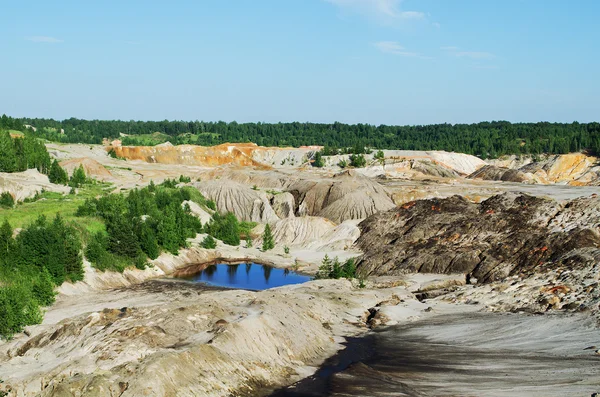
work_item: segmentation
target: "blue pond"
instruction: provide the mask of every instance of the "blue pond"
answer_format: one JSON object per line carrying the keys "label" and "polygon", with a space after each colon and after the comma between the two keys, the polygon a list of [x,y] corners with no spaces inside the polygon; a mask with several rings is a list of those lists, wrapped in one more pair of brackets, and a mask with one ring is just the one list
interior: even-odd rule
{"label": "blue pond", "polygon": [[188,281],[206,283],[214,286],[254,290],[262,290],[286,285],[302,283],[311,280],[311,277],[299,274],[287,269],[281,269],[253,263],[230,265],[224,264],[211,265],[194,275],[185,277]]}

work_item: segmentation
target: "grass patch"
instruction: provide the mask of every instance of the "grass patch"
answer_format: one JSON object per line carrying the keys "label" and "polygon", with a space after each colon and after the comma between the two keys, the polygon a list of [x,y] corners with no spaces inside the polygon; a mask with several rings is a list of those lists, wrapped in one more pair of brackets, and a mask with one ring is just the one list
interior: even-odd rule
{"label": "grass patch", "polygon": [[74,226],[82,232],[93,233],[105,230],[104,224],[99,218],[93,217],[76,217],[75,213],[78,207],[88,198],[96,197],[112,190],[111,184],[98,182],[93,184],[87,184],[80,188],[76,195],[53,192],[45,192],[39,195],[38,201],[25,203],[21,203],[12,209],[0,209],[0,221],[8,220],[13,228],[22,228],[33,223],[40,215],[44,215],[48,219],[52,219],[58,212],[68,222],[74,221]]}

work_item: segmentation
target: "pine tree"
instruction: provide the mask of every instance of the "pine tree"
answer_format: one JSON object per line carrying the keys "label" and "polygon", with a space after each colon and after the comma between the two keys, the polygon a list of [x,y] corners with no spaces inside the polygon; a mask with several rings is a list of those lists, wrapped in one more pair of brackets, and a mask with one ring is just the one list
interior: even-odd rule
{"label": "pine tree", "polygon": [[263,234],[262,238],[263,240],[262,249],[263,251],[267,251],[273,249],[275,246],[274,240],[271,229],[269,224],[266,224]]}
{"label": "pine tree", "polygon": [[78,188],[82,186],[82,185],[86,183],[86,176],[85,171],[83,167],[83,165],[81,165],[75,169],[69,183],[69,186],[76,188]]}
{"label": "pine tree", "polygon": [[48,176],[50,182],[52,183],[66,185],[68,182],[68,175],[66,171],[61,167],[56,159],[52,163]]}
{"label": "pine tree", "polygon": [[148,220],[142,224],[141,228],[140,237],[140,242],[142,250],[147,254],[150,259],[155,259],[159,256],[160,252],[159,246],[157,240],[154,230],[148,224]]}
{"label": "pine tree", "polygon": [[3,256],[9,253],[12,245],[14,241],[12,237],[13,231],[11,226],[6,219],[0,228],[0,252],[2,252]]}
{"label": "pine tree", "polygon": [[315,168],[316,167],[320,168],[324,166],[324,162],[321,151],[319,151],[315,153],[314,160],[312,164]]}
{"label": "pine tree", "polygon": [[18,163],[16,154],[15,150],[15,146],[11,137],[8,131],[0,131],[0,172],[13,172],[17,171],[17,167]]}

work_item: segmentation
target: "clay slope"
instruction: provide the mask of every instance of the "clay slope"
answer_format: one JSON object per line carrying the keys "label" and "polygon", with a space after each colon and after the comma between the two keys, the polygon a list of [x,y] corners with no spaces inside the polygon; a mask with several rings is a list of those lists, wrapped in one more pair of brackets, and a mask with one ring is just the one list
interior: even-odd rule
{"label": "clay slope", "polygon": [[70,188],[62,185],[58,185],[50,183],[47,176],[39,172],[35,169],[30,169],[23,172],[13,173],[0,173],[0,193],[9,192],[17,202],[33,196],[38,192],[45,191],[50,191],[64,193],[68,193]]}
{"label": "clay slope", "polygon": [[519,274],[529,274],[547,267],[590,268],[600,260],[600,201],[597,197],[577,199],[566,203],[524,195],[506,194],[494,196],[480,204],[474,204],[459,196],[442,199],[423,200],[408,203],[394,210],[373,215],[359,225],[362,233],[357,242],[358,247],[365,252],[359,264],[360,271],[366,274],[386,275],[407,272],[466,273],[480,281],[487,282],[501,280],[510,275]]}
{"label": "clay slope", "polygon": [[83,158],[79,158],[68,160],[63,161],[59,163],[61,167],[65,169],[70,176],[78,166],[83,166],[86,176],[96,179],[104,181],[112,180],[113,177],[109,170],[105,168],[102,164],[95,160],[90,158],[85,157]]}
{"label": "clay slope", "polygon": [[322,216],[339,223],[349,219],[361,219],[380,211],[385,211],[394,207],[388,191],[378,183],[353,171],[345,171],[336,175],[331,179],[318,181],[306,180],[299,180],[292,183],[286,190],[294,195],[297,208],[297,215],[301,216],[308,215]]}
{"label": "clay slope", "polygon": [[283,245],[317,251],[343,250],[349,248],[356,240],[361,233],[356,225],[357,221],[347,221],[337,225],[325,218],[308,216],[307,217],[283,219],[275,223],[273,230],[275,242],[279,245]]}
{"label": "clay slope", "polygon": [[214,181],[198,182],[193,185],[207,198],[214,201],[218,210],[222,213],[231,212],[235,214],[238,219],[245,221],[269,223],[276,222],[279,218],[271,206],[266,194],[255,190],[245,185],[229,180],[212,180]]}
{"label": "clay slope", "polygon": [[253,143],[237,143],[233,144],[227,143],[210,147],[206,147],[194,145],[182,145],[174,146],[168,142],[154,146],[120,146],[108,147],[107,150],[114,150],[117,156],[130,160],[141,160],[151,163],[178,164],[215,167],[222,165],[253,166],[260,167],[281,166],[296,167],[306,162],[316,149],[312,148],[274,148],[260,147]]}

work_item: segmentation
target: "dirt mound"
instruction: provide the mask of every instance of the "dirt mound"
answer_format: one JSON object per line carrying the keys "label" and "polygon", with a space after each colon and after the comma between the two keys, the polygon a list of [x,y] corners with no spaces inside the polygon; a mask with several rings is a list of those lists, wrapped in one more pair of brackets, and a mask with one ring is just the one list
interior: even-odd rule
{"label": "dirt mound", "polygon": [[279,218],[271,206],[265,193],[255,190],[245,185],[229,180],[212,180],[214,181],[198,182],[193,185],[207,198],[214,201],[219,212],[223,213],[230,212],[234,213],[238,219],[245,221],[268,223],[276,222]]}
{"label": "dirt mound", "polygon": [[332,178],[318,181],[306,180],[298,180],[292,183],[286,190],[294,195],[297,208],[296,212],[298,216],[311,215],[323,216],[333,221],[339,223],[349,219],[361,219],[380,211],[385,211],[394,207],[388,191],[378,183],[353,171],[345,171],[336,175]]}
{"label": "dirt mound", "polygon": [[71,176],[74,170],[80,166],[84,166],[83,167],[87,176],[103,181],[112,180],[113,177],[109,170],[105,168],[102,164],[95,160],[90,158],[85,157],[83,158],[79,158],[67,160],[63,161],[59,163],[61,167],[65,169]]}
{"label": "dirt mound", "polygon": [[513,182],[527,182],[532,180],[531,176],[528,178],[526,174],[519,170],[512,169],[490,165],[486,165],[468,176],[469,179],[478,179],[498,181]]}
{"label": "dirt mound", "polygon": [[453,273],[466,273],[475,279],[485,282],[501,280],[510,275],[531,273],[547,267],[591,267],[600,257],[600,199],[594,197],[578,199],[563,203],[552,200],[511,193],[494,196],[480,204],[474,204],[459,196],[442,199],[423,200],[404,204],[394,210],[373,215],[359,225],[362,233],[356,244],[365,253],[358,266],[364,274],[387,275],[408,272]]}

